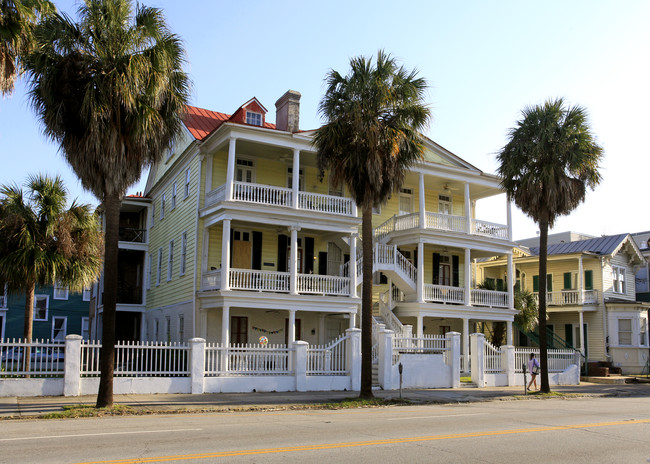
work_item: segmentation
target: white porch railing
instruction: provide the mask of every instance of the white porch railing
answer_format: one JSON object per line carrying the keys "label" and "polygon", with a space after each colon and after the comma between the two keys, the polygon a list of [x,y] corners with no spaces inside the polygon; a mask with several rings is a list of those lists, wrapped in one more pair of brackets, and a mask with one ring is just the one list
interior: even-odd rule
{"label": "white porch railing", "polygon": [[501,365],[502,353],[500,349],[495,347],[489,342],[485,339],[483,347],[484,347],[484,373],[501,373],[503,369]]}
{"label": "white porch railing", "polygon": [[347,344],[349,339],[349,335],[343,334],[327,345],[316,346],[307,348],[307,375],[349,375],[349,370],[347,359]]}
{"label": "white porch railing", "polygon": [[249,376],[272,375],[289,375],[293,373],[290,367],[289,358],[293,349],[282,345],[272,345],[264,346],[256,344],[238,344],[224,345],[220,343],[205,345],[205,376]]}
{"label": "white porch railing", "polygon": [[[582,291],[578,290],[563,290],[561,291],[547,292],[547,305],[563,306],[570,305],[595,304],[598,300],[598,290],[586,290]],[[534,296],[537,302],[539,302],[539,293],[534,291]]]}
{"label": "white porch railing", "polygon": [[323,275],[305,274],[298,274],[297,279],[297,289],[299,293],[330,295],[339,295],[348,296],[350,293],[350,277],[343,277]]}
{"label": "white porch railing", "polygon": [[298,208],[306,210],[351,216],[356,216],[357,212],[355,202],[350,198],[306,192],[299,192],[298,199]]}
{"label": "white porch railing", "polygon": [[471,289],[471,301],[472,305],[483,306],[496,307],[509,308],[508,299],[508,292],[478,289]]}
{"label": "white porch railing", "polygon": [[404,326],[401,322],[393,312],[388,300],[389,300],[389,294],[390,290],[380,294],[379,303],[380,315],[382,318],[388,329],[393,331],[397,336],[403,337],[407,335],[405,332]]}
{"label": "white porch railing", "polygon": [[281,272],[243,269],[231,269],[229,277],[230,288],[236,290],[266,291],[273,292],[290,292],[290,273],[286,272]]}
{"label": "white porch railing", "polygon": [[291,189],[267,185],[242,182],[233,182],[233,200],[273,206],[283,206],[288,207],[292,206],[292,197],[293,193]]}
{"label": "white porch railing", "polygon": [[444,354],[450,350],[450,339],[441,335],[424,335],[420,338],[416,337],[401,337],[397,336],[392,338],[392,359],[393,365],[397,364],[400,354]]}
{"label": "white porch railing", "polygon": [[374,260],[375,264],[379,265],[390,265],[395,266],[400,270],[415,284],[417,277],[417,268],[397,250],[397,246],[385,245],[378,243],[375,245]]}
{"label": "white porch railing", "polygon": [[455,287],[440,285],[424,284],[424,301],[448,303],[463,304],[465,300],[465,289],[461,287]]}
{"label": "white porch railing", "polygon": [[[558,372],[562,372],[572,365],[580,365],[580,354],[578,351],[569,349],[547,349],[548,355],[547,360],[549,373]],[[515,372],[519,373],[523,372],[522,366],[527,366],[529,361],[530,353],[535,353],[536,358],[540,360],[540,348],[517,347],[515,349]],[[528,372],[528,367],[525,368]]]}
{"label": "white porch railing", "polygon": [[472,228],[471,233],[479,235],[507,240],[508,238],[508,227],[505,225],[484,221],[473,219],[472,222]]}
{"label": "white porch railing", "polygon": [[221,270],[213,270],[203,273],[202,277],[201,286],[201,290],[217,290],[221,288]]}
{"label": "white porch railing", "polygon": [[466,217],[440,213],[426,212],[426,228],[429,229],[450,231],[457,232],[466,232]]}

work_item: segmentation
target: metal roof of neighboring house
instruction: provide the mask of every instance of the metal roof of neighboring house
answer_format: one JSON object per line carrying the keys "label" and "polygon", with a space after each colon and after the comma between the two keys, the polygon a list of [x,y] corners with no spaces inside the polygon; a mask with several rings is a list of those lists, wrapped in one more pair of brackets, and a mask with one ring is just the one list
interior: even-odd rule
{"label": "metal roof of neighboring house", "polygon": [[[183,118],[183,122],[193,137],[199,141],[203,140],[225,122],[235,122],[230,120],[232,115],[208,110],[188,105],[187,110]],[[263,127],[269,129],[276,129],[275,124],[265,123]],[[247,124],[237,123],[243,125]]]}
{"label": "metal roof of neighboring house", "polygon": [[[617,234],[619,235],[606,236],[590,239],[564,243],[554,244],[548,246],[548,255],[555,255],[581,253],[591,253],[599,255],[610,255],[618,248],[629,234]],[[530,247],[531,255],[539,256],[540,247]]]}

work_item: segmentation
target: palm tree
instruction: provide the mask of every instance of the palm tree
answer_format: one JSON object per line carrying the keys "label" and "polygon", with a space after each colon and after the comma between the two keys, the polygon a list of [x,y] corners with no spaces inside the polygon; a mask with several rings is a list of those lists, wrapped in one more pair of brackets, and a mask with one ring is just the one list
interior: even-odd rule
{"label": "palm tree", "polygon": [[497,156],[500,163],[498,172],[509,200],[514,202],[525,213],[538,223],[540,230],[540,248],[539,271],[540,279],[539,302],[540,352],[541,364],[541,391],[549,392],[547,360],[546,305],[546,282],[548,231],[558,217],[570,213],[584,200],[587,187],[593,189],[602,180],[598,170],[603,151],[596,141],[590,130],[585,109],[578,106],[566,106],[562,98],[525,109],[521,112],[523,117],[509,133],[509,141]]}
{"label": "palm tree", "polygon": [[372,373],[371,369],[373,240],[372,217],[372,208],[385,202],[391,194],[399,189],[403,182],[406,170],[423,157],[423,143],[421,132],[427,125],[430,114],[428,107],[423,104],[423,96],[427,86],[425,79],[417,77],[417,71],[408,71],[396,63],[395,59],[379,50],[375,63],[372,58],[358,57],[350,59],[350,72],[346,77],[331,69],[326,78],[327,90],[319,106],[319,112],[326,122],[315,134],[314,143],[317,148],[317,161],[322,176],[325,170],[330,171],[334,184],[345,184],[358,205],[362,208],[362,231],[363,273],[361,322],[362,336],[362,368],[360,397],[365,398],[372,397]]}
{"label": "palm tree", "polygon": [[189,78],[182,69],[185,54],[179,37],[170,32],[160,10],[139,5],[134,9],[129,0],[87,0],[79,9],[79,22],[75,23],[67,16],[57,14],[43,22],[35,31],[37,46],[26,58],[26,68],[30,76],[30,96],[34,107],[43,124],[45,134],[60,144],[62,153],[85,187],[103,203],[105,214],[105,245],[102,350],[100,357],[101,375],[96,407],[107,407],[113,405],[113,384],[119,212],[121,201],[128,187],[137,181],[144,168],[157,161],[181,129],[181,116],[189,98]]}
{"label": "palm tree", "polygon": [[[60,176],[53,179],[41,175],[30,177],[26,184],[27,192],[14,185],[0,186],[0,192],[3,196],[0,200],[0,280],[5,281],[11,291],[23,291],[25,295],[24,339],[31,342],[32,332],[35,285],[52,285],[57,282],[68,287],[72,292],[79,292],[91,284],[100,276],[101,264],[102,238],[98,222],[89,205],[73,204],[66,210],[67,192]],[[28,353],[23,359],[29,360]]]}
{"label": "palm tree", "polygon": [[53,4],[46,0],[0,0],[0,94],[5,95],[11,94],[14,88],[15,79],[22,72],[21,57],[31,49],[33,42],[33,30],[40,17],[50,15],[56,10]]}

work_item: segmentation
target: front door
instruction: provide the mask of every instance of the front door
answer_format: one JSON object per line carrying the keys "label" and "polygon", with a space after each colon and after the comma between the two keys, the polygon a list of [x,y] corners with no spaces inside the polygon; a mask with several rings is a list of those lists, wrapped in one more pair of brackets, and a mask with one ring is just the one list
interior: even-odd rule
{"label": "front door", "polygon": [[238,269],[251,269],[252,255],[252,244],[249,232],[234,231],[233,235],[232,250],[232,267]]}
{"label": "front door", "polygon": [[230,344],[248,344],[248,328],[247,317],[237,316],[231,316],[230,337]]}
{"label": "front door", "polygon": [[450,286],[451,284],[451,266],[448,264],[441,264],[440,267],[440,283],[441,285]]}

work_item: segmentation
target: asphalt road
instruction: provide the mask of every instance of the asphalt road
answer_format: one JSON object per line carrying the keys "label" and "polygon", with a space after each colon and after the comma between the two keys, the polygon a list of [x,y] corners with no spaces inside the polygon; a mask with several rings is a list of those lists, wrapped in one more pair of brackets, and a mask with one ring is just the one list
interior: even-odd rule
{"label": "asphalt road", "polygon": [[164,415],[55,420],[0,421],[0,463],[94,463],[113,464],[167,462],[207,463],[218,462],[332,462],[391,463],[395,462],[532,463],[550,462],[585,463],[650,463],[650,397],[628,397],[624,398],[590,398],[500,401],[452,405],[435,405],[325,411],[312,410],[267,412]]}

